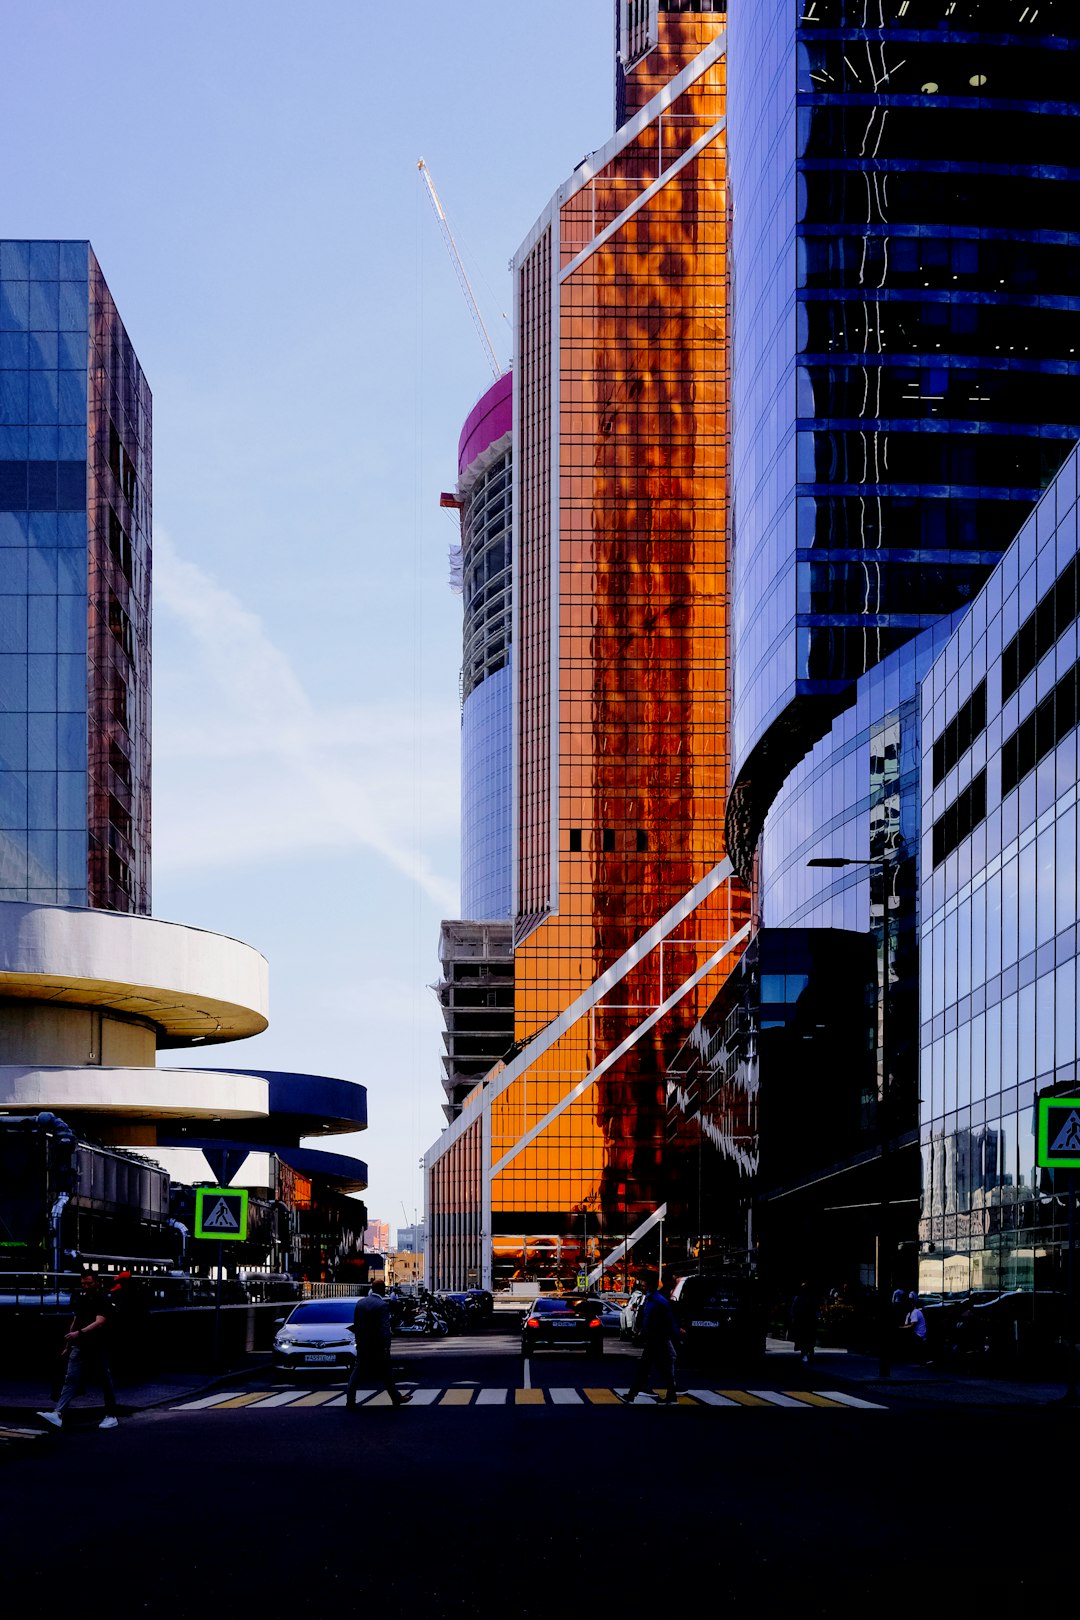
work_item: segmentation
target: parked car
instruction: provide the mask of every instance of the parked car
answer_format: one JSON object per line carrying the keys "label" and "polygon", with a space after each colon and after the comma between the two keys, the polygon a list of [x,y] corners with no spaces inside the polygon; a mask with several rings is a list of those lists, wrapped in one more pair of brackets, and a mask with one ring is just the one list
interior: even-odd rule
{"label": "parked car", "polygon": [[356,1301],[351,1298],[305,1301],[295,1306],[279,1327],[273,1342],[273,1366],[282,1371],[351,1370],[356,1359],[352,1324]]}
{"label": "parked car", "polygon": [[602,1356],[604,1347],[604,1329],[597,1309],[595,1296],[568,1294],[557,1297],[547,1296],[535,1298],[522,1323],[521,1355],[528,1360],[538,1349],[570,1350],[581,1349],[591,1356]]}
{"label": "parked car", "polygon": [[683,1336],[683,1348],[688,1358],[705,1361],[723,1360],[754,1361],[765,1355],[765,1322],[755,1281],[745,1278],[727,1278],[699,1272],[677,1278],[669,1296]]}
{"label": "parked car", "polygon": [[622,1310],[627,1296],[612,1294],[592,1296],[605,1333],[621,1333],[622,1321]]}
{"label": "parked car", "polygon": [[472,1299],[474,1308],[480,1325],[485,1325],[491,1322],[494,1314],[494,1297],[490,1291],[482,1288],[471,1288],[466,1290],[466,1295]]}
{"label": "parked car", "polygon": [[636,1287],[628,1297],[621,1311],[620,1338],[629,1341],[636,1341],[640,1331],[641,1320],[646,1296],[645,1291]]}

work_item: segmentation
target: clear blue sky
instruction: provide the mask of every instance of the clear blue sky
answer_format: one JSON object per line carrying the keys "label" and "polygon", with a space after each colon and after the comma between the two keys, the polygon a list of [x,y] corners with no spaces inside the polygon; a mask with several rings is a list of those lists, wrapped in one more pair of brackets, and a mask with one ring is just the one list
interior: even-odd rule
{"label": "clear blue sky", "polygon": [[360,1080],[368,1086],[370,1130],[340,1141],[369,1161],[371,1214],[396,1225],[421,1202],[420,1155],[441,1130],[441,1022],[434,998],[439,917],[457,912],[459,600],[448,592],[446,552],[456,532],[437,495],[454,484],[459,426],[490,375],[415,166],[425,156],[461,244],[501,357],[510,358],[508,260],[559,182],[612,132],[612,0],[293,0],[0,0],[0,236],[91,239],[155,396],[154,913],[235,935],[262,949],[271,964],[271,1029],[256,1040],[204,1054],[209,1064],[309,1070]]}

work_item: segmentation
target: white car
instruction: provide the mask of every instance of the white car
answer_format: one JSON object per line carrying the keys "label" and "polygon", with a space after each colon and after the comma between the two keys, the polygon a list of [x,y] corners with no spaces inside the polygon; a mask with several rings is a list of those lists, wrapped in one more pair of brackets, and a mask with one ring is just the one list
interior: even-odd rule
{"label": "white car", "polygon": [[645,1291],[636,1287],[629,1296],[621,1311],[620,1338],[632,1341],[640,1330],[641,1317],[646,1297]]}
{"label": "white car", "polygon": [[285,1371],[352,1370],[355,1359],[355,1345],[352,1326],[356,1300],[352,1298],[307,1301],[297,1305],[278,1329],[273,1342],[273,1364],[276,1369]]}

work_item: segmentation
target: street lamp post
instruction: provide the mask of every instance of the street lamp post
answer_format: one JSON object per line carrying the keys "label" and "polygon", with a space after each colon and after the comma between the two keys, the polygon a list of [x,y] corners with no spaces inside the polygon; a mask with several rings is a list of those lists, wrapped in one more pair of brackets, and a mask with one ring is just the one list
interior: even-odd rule
{"label": "street lamp post", "polygon": [[[892,1273],[890,1239],[890,1206],[886,1172],[889,1161],[891,1088],[888,1069],[887,1014],[891,960],[891,945],[888,902],[886,895],[883,899],[883,946],[880,991],[879,1031],[882,1057],[880,1090],[877,1104],[880,1188],[877,1245],[877,1270],[879,1318],[879,1378],[891,1378],[891,1343],[893,1327],[891,1312],[891,1291]],[[889,866],[897,863],[904,850],[902,844],[882,855],[865,859],[842,857],[819,857],[808,860],[806,865],[813,868],[878,867],[884,873]]]}

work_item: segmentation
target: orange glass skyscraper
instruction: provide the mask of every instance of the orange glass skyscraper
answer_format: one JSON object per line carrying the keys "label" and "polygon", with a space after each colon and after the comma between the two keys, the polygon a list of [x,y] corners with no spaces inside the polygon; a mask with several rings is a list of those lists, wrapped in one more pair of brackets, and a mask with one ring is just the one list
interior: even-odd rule
{"label": "orange glass skyscraper", "polygon": [[431,1279],[436,1286],[622,1272],[656,1250],[661,1218],[677,1219],[666,1128],[670,1063],[733,964],[746,933],[747,901],[724,859],[723,828],[727,779],[727,330],[724,7],[625,0],[618,11],[617,134],[559,189],[517,254],[514,424],[515,1053],[476,1089],[428,1159]]}

